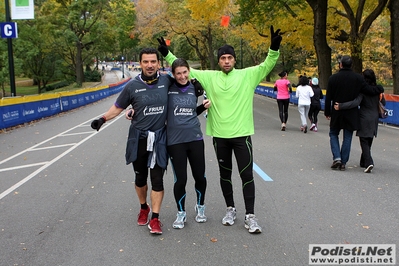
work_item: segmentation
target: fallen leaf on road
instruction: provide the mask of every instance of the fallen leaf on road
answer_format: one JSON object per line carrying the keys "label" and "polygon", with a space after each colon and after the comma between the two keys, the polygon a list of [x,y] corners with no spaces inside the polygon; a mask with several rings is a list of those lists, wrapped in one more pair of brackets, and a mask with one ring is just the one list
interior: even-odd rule
{"label": "fallen leaf on road", "polygon": [[210,242],[217,242],[217,240],[218,239],[214,238],[209,239],[212,241]]}

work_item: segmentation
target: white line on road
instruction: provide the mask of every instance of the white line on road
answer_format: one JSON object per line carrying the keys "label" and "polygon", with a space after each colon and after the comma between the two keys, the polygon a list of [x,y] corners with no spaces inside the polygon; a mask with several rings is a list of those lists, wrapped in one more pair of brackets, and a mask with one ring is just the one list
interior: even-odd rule
{"label": "white line on road", "polygon": [[38,166],[43,165],[49,163],[47,162],[41,162],[37,163],[24,165],[13,167],[6,168],[0,169],[0,173],[1,172],[16,170],[26,168]]}
{"label": "white line on road", "polygon": [[[8,189],[0,194],[0,200],[9,194],[13,191],[27,182],[39,173],[56,162],[67,154],[69,153],[89,139],[97,134],[99,132],[92,132],[92,134],[88,136],[84,139],[77,143],[67,150],[50,161],[45,163],[44,165],[17,183],[12,186]],[[0,162],[0,165],[28,151],[45,143],[74,129],[93,120],[93,118],[70,129],[57,135],[50,138],[29,148],[14,155]],[[104,124],[101,130],[103,130],[115,122],[120,118],[125,116],[123,111],[123,115],[117,117],[108,123]]]}

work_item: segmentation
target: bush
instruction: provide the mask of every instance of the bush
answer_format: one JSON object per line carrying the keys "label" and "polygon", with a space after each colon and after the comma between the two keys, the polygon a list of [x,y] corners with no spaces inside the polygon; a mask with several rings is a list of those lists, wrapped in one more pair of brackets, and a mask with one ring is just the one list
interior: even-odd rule
{"label": "bush", "polygon": [[100,82],[101,80],[101,73],[98,71],[94,70],[92,71],[85,71],[84,74],[86,83],[87,82]]}
{"label": "bush", "polygon": [[60,81],[62,82],[59,82],[49,85],[46,86],[41,90],[50,91],[64,87],[69,86],[71,83],[68,81]]}

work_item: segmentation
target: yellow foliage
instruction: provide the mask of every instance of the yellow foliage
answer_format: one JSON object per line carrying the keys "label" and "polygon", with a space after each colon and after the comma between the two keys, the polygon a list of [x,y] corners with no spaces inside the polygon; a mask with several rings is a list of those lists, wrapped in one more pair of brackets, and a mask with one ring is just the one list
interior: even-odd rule
{"label": "yellow foliage", "polygon": [[186,0],[186,8],[190,10],[192,19],[199,21],[203,21],[204,24],[208,24],[213,22],[216,20],[220,21],[222,15],[228,15],[228,7],[231,1],[229,0]]}

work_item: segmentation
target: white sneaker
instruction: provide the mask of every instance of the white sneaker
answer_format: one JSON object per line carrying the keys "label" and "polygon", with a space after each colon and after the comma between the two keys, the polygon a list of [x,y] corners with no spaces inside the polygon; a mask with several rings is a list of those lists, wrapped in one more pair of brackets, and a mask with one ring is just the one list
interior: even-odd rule
{"label": "white sneaker", "polygon": [[254,214],[248,214],[246,215],[245,216],[245,228],[248,229],[249,233],[255,234],[263,232],[260,226],[258,225],[257,220]]}
{"label": "white sneaker", "polygon": [[186,221],[186,212],[184,211],[178,211],[176,216],[177,216],[176,220],[174,221],[172,226],[176,229],[180,229],[184,228],[184,224]]}
{"label": "white sneaker", "polygon": [[195,206],[195,210],[197,214],[195,218],[196,222],[201,223],[205,222],[207,221],[207,217],[205,215],[205,205],[200,205],[196,204]]}
{"label": "white sneaker", "polygon": [[228,207],[226,211],[226,215],[225,216],[222,220],[222,224],[225,225],[233,225],[236,218],[236,209],[233,207]]}

